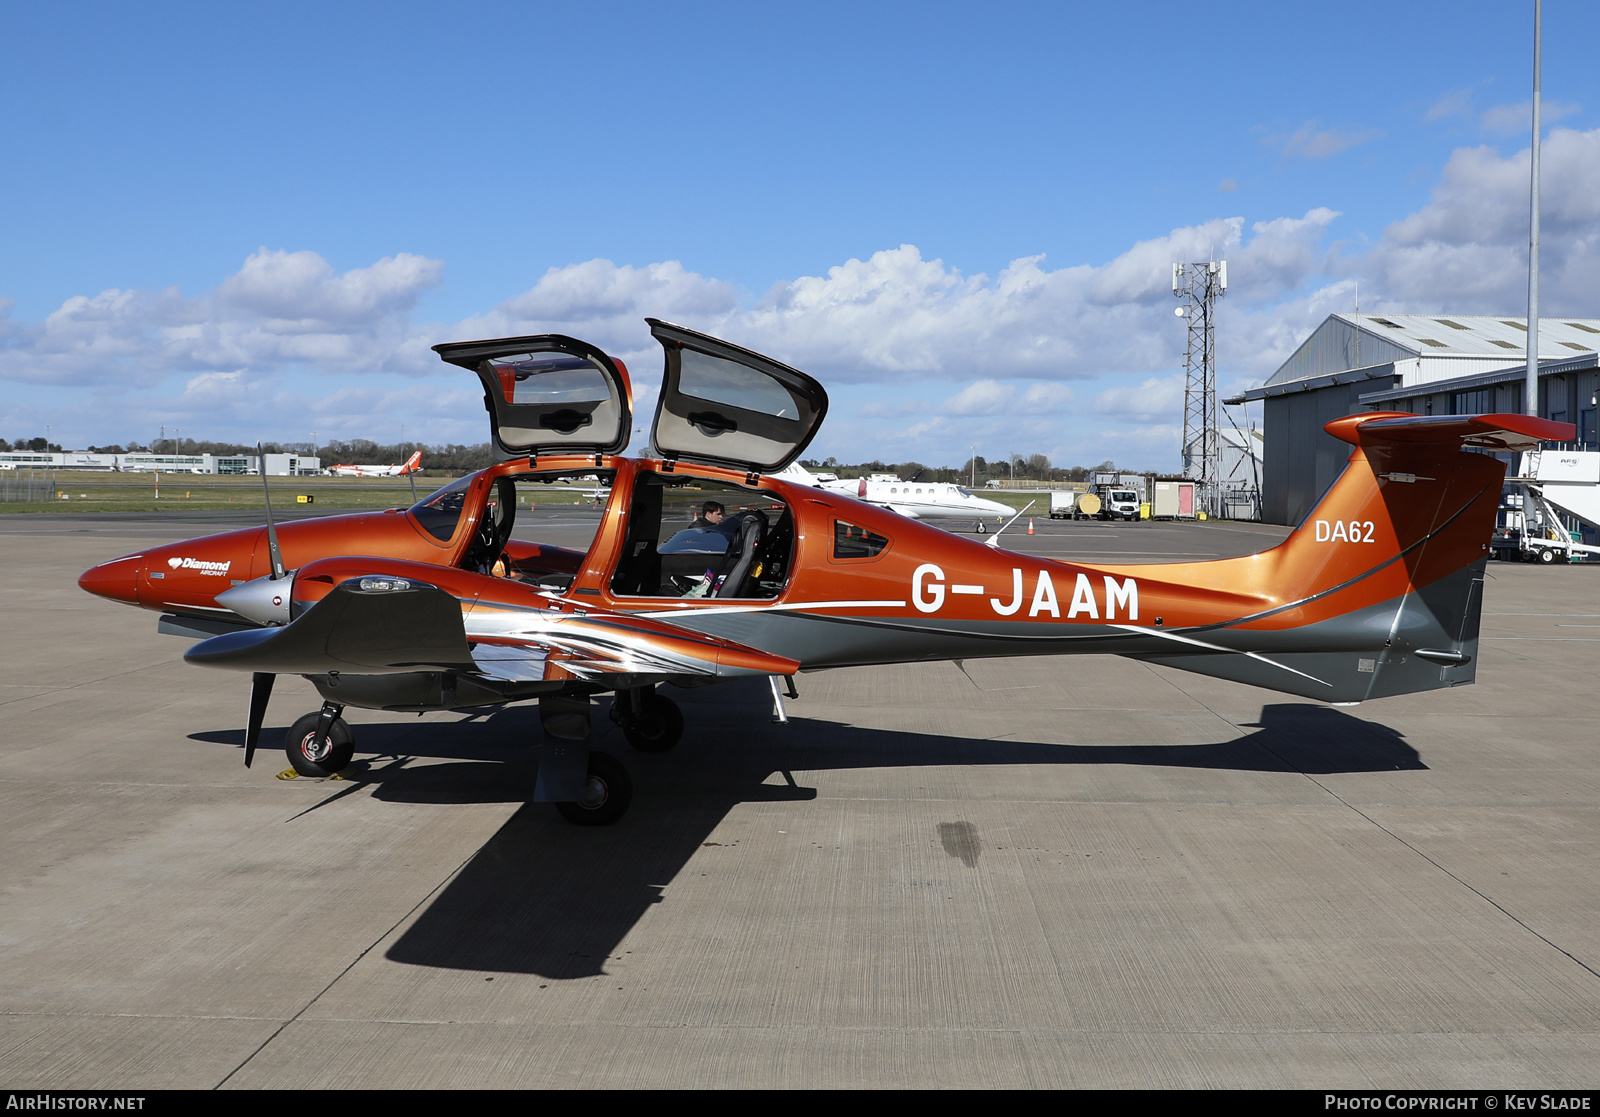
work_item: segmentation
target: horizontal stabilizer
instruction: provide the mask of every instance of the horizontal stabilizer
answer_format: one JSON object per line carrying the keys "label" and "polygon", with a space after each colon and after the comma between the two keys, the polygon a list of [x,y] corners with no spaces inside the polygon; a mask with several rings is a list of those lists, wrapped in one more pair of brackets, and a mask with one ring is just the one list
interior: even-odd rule
{"label": "horizontal stabilizer", "polygon": [[407,672],[426,667],[472,669],[472,658],[467,645],[460,603],[453,595],[426,583],[385,578],[357,578],[343,582],[286,627],[257,629],[217,636],[193,646],[184,656],[189,663],[244,671],[295,674],[320,674],[334,671],[367,674]]}
{"label": "horizontal stabilizer", "polygon": [[1543,441],[1566,441],[1575,437],[1576,429],[1572,424],[1514,414],[1420,416],[1406,413],[1380,412],[1349,416],[1326,423],[1325,430],[1335,437],[1352,444],[1366,446],[1376,443],[1446,443],[1505,451],[1523,451],[1535,448]]}

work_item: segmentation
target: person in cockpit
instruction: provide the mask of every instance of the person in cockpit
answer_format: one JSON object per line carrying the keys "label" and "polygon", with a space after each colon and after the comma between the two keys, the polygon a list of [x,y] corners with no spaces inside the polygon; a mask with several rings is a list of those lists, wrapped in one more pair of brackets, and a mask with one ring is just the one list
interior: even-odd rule
{"label": "person in cockpit", "polygon": [[657,549],[663,561],[662,570],[665,582],[683,597],[709,596],[716,591],[720,580],[717,575],[725,563],[725,556],[734,547],[743,523],[743,516],[727,517],[725,505],[708,499],[690,526],[677,532]]}
{"label": "person in cockpit", "polygon": [[660,555],[681,554],[706,554],[721,555],[726,553],[737,527],[737,520],[731,523],[725,522],[726,510],[721,503],[708,500],[704,504],[700,513],[688,528],[679,531],[657,549]]}

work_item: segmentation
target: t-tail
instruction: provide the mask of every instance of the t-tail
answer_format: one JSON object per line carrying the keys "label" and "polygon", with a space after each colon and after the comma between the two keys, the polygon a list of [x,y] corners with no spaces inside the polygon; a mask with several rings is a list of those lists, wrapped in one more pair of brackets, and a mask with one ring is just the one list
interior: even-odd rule
{"label": "t-tail", "polygon": [[1446,416],[1370,413],[1334,420],[1324,429],[1354,447],[1345,470],[1307,517],[1279,547],[1244,559],[1192,564],[1170,571],[1203,586],[1257,589],[1265,607],[1231,619],[1166,632],[1169,651],[1135,655],[1156,663],[1339,704],[1468,684],[1475,678],[1485,565],[1506,469],[1502,461],[1479,450],[1516,451],[1575,436],[1573,425],[1517,415]]}

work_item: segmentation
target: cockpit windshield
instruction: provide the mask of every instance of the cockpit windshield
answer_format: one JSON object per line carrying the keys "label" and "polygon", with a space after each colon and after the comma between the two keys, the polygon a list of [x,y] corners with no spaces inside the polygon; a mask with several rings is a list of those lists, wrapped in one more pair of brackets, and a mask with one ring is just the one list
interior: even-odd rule
{"label": "cockpit windshield", "polygon": [[451,540],[464,509],[466,494],[475,475],[470,474],[445,486],[412,507],[409,512],[429,534],[442,541]]}

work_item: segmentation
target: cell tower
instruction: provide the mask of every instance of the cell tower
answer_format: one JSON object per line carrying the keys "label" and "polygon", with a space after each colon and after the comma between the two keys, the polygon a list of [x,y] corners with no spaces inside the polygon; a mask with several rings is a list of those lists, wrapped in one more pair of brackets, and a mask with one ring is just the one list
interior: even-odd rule
{"label": "cell tower", "polygon": [[1227,261],[1172,264],[1172,290],[1185,304],[1174,309],[1177,316],[1187,319],[1186,374],[1182,451],[1184,475],[1196,482],[1197,506],[1213,517],[1220,515],[1222,477],[1219,417],[1216,384],[1215,333],[1215,303],[1227,288]]}

